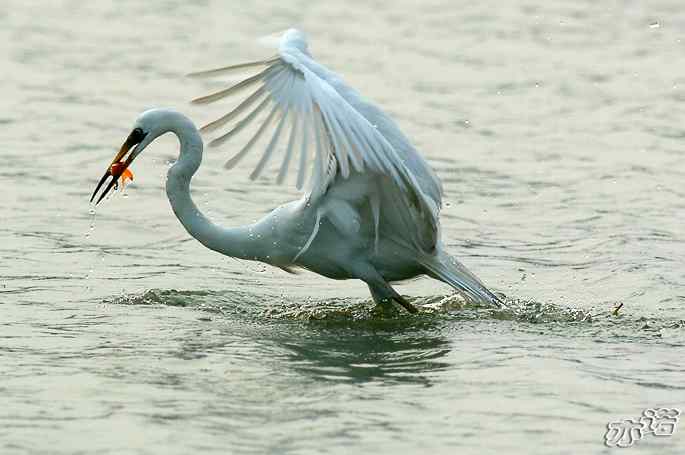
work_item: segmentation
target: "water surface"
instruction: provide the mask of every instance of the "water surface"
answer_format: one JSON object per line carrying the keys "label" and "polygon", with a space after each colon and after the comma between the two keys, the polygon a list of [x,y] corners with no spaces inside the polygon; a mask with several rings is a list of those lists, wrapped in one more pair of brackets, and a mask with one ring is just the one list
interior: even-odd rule
{"label": "water surface", "polygon": [[[0,169],[0,448],[1,453],[450,453],[602,453],[607,421],[638,417],[645,407],[685,407],[683,349],[685,345],[684,128],[685,111],[684,12],[679,1],[414,2],[333,4],[196,1],[39,2],[9,0],[0,11],[0,48],[3,52],[2,165]],[[200,124],[228,108],[199,109],[186,101],[222,84],[182,78],[189,71],[270,56],[254,39],[294,25],[308,31],[313,54],[393,115],[435,168],[445,184],[443,236],[450,250],[511,303],[508,312],[463,306],[446,287],[423,279],[399,287],[424,309],[419,316],[378,317],[362,283],[330,281],[308,273],[295,276],[257,264],[223,258],[190,239],[171,212],[163,190],[164,173],[178,151],[174,138],[159,139],[135,164],[136,184],[92,213],[87,202],[94,185],[140,111],[156,106],[176,106]],[[194,198],[211,217],[226,225],[251,222],[276,205],[298,196],[292,185],[278,186],[270,178],[251,183],[247,178],[250,163],[229,173],[220,167],[238,144],[208,151],[193,184]],[[670,438],[645,437],[633,451],[676,455],[685,449],[685,427]],[[616,317],[610,313],[619,302],[625,304]]]}

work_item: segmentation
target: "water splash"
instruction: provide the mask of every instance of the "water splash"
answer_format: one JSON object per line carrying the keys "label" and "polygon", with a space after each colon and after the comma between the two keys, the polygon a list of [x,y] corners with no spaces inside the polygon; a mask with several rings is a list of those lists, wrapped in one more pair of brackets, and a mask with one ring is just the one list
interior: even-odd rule
{"label": "water splash", "polygon": [[520,299],[506,299],[506,308],[501,309],[470,303],[455,294],[407,298],[419,309],[419,316],[411,316],[400,308],[390,309],[380,309],[369,299],[333,298],[323,300],[311,298],[299,300],[283,296],[260,295],[235,291],[191,291],[151,289],[138,294],[127,294],[104,300],[105,303],[129,305],[159,305],[185,307],[219,313],[233,312],[250,313],[259,318],[277,320],[308,321],[351,321],[381,319],[400,319],[443,316],[465,320],[480,319],[488,319],[537,323],[579,322],[590,323],[602,318],[612,316],[611,308],[595,312],[584,309],[568,307]]}

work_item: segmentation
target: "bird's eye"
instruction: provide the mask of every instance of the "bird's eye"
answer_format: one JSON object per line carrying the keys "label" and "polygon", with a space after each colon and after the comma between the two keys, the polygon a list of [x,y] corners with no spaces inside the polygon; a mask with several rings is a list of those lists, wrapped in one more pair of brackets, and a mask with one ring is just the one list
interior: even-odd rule
{"label": "bird's eye", "polygon": [[140,127],[137,127],[132,131],[131,136],[134,138],[140,141],[145,135],[143,131]]}

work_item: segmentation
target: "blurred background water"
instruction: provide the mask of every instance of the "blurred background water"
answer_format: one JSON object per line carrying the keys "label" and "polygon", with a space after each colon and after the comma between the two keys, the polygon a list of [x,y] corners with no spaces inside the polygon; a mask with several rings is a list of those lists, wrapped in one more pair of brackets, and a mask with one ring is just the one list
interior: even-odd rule
{"label": "blurred background water", "polygon": [[[608,421],[638,417],[645,407],[685,407],[685,252],[684,219],[685,13],[679,0],[366,2],[74,1],[4,1],[0,13],[2,110],[0,116],[0,453],[414,453],[604,453],[603,438]],[[447,288],[419,279],[400,288],[426,310],[421,316],[380,319],[369,312],[370,300],[362,283],[330,281],[307,273],[297,276],[216,255],[189,237],[171,213],[163,189],[165,171],[178,152],[175,139],[161,138],[135,165],[136,183],[91,214],[87,198],[140,111],[157,106],[175,106],[201,124],[227,108],[199,109],[186,101],[222,84],[184,79],[186,72],[271,56],[256,38],[293,26],[308,31],[312,54],[389,112],[434,166],[446,187],[442,234],[451,251],[495,289],[507,294],[515,311],[501,312],[461,306]],[[244,167],[228,173],[220,167],[238,144],[210,150],[192,188],[201,208],[225,225],[249,222],[298,193],[267,178],[251,184]],[[631,451],[679,455],[685,448],[685,427],[670,438],[646,437]],[[619,303],[625,304],[617,317],[610,312]]]}

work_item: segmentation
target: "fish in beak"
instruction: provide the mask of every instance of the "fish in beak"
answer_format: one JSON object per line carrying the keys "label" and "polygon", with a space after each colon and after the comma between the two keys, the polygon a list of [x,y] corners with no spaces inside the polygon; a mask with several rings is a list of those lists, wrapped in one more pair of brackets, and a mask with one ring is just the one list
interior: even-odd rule
{"label": "fish in beak", "polygon": [[[123,144],[110,165],[96,187],[91,197],[90,202],[92,203],[101,187],[103,186],[109,177],[112,177],[108,184],[95,203],[95,205],[99,204],[110,191],[118,186],[118,180],[121,179],[123,185],[128,180],[133,180],[133,174],[128,168],[137,155],[134,148],[136,146],[142,142],[146,135],[140,128],[136,128],[131,133]],[[129,153],[133,148],[133,152]]]}

